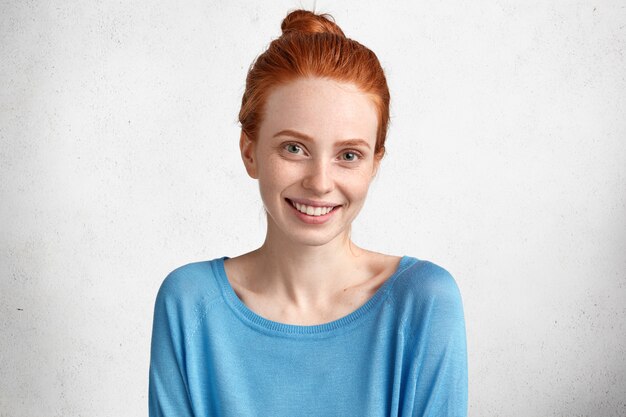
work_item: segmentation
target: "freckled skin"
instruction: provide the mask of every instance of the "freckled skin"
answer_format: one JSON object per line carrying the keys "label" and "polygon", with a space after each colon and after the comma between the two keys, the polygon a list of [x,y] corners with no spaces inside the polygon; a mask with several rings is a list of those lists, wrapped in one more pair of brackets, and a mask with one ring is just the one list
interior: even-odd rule
{"label": "freckled skin", "polygon": [[[377,111],[370,97],[361,92],[352,84],[317,78],[298,79],[298,80],[275,88],[268,96],[264,111],[265,117],[260,127],[257,140],[253,142],[242,138],[242,154],[248,173],[254,178],[258,179],[261,196],[268,215],[268,235],[290,240],[294,244],[319,246],[337,239],[348,239],[350,225],[363,206],[369,186],[380,162],[373,156],[377,131]],[[302,198],[317,201],[327,201],[341,206],[328,222],[321,225],[307,225],[297,218],[285,198]],[[337,146],[337,142],[362,138],[368,145]],[[304,139],[287,134],[275,135],[285,129],[306,135],[310,139]]]}

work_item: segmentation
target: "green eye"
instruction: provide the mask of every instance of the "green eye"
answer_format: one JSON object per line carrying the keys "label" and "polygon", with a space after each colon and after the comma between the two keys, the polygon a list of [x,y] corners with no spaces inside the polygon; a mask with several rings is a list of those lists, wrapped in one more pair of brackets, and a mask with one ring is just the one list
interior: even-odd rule
{"label": "green eye", "polygon": [[289,153],[293,153],[295,154],[299,152],[301,148],[296,144],[288,144],[287,146],[286,144],[286,149]]}

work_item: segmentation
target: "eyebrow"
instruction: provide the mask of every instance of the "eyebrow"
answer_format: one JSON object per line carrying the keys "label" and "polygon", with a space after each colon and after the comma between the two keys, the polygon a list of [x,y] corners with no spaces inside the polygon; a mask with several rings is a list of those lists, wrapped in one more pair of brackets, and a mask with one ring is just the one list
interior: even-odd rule
{"label": "eyebrow", "polygon": [[[310,136],[305,134],[294,130],[289,129],[285,129],[273,135],[274,138],[280,136],[289,136],[303,140],[312,142],[315,140]],[[368,142],[363,139],[356,138],[354,139],[348,139],[343,141],[339,141],[335,142],[335,146],[363,146],[371,150],[371,148]]]}

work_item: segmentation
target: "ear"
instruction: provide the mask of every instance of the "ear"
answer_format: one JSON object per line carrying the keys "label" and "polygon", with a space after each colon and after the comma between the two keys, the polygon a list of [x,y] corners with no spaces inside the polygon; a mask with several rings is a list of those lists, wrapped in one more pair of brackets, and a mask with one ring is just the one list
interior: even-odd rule
{"label": "ear", "polygon": [[247,172],[250,177],[256,179],[258,178],[257,174],[257,170],[255,148],[256,143],[250,139],[246,133],[242,130],[241,132],[239,145],[240,147],[241,156]]}
{"label": "ear", "polygon": [[376,176],[380,165],[380,163],[382,159],[382,157],[374,156],[373,167],[371,178],[372,181]]}

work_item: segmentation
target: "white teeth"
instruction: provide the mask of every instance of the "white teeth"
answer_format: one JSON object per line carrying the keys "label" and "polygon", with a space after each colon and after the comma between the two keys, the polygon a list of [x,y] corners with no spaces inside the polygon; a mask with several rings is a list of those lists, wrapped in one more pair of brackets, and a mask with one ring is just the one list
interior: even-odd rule
{"label": "white teeth", "polygon": [[326,214],[330,212],[334,207],[318,207],[308,206],[300,203],[292,202],[292,205],[299,211],[308,215],[313,216],[321,216]]}

